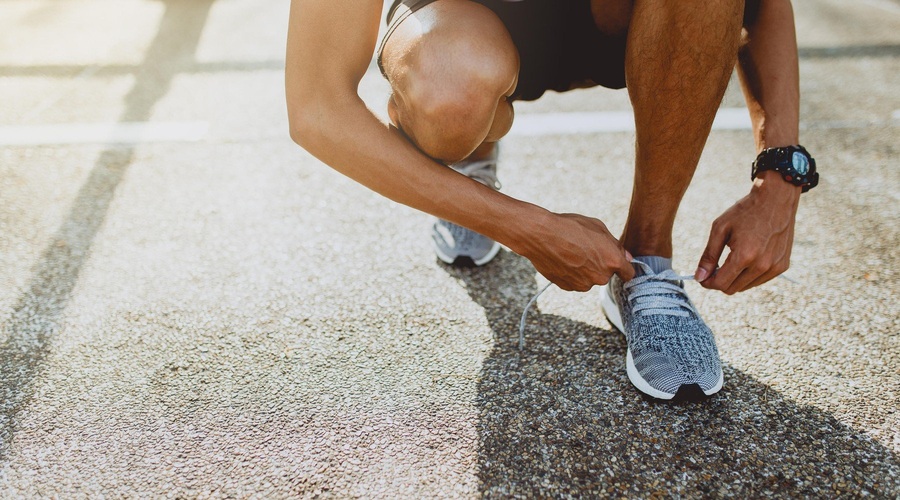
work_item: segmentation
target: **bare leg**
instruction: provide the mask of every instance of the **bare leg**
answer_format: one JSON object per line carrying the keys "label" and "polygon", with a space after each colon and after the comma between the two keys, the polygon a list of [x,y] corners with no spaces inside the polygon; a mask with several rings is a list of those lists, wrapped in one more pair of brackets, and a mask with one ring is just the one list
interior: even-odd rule
{"label": "bare leg", "polygon": [[735,63],[741,32],[743,3],[720,0],[672,0],[655,2],[636,0],[634,4],[628,36],[626,60],[626,80],[635,114],[637,137],[635,181],[629,214],[622,239],[623,246],[634,255],[672,256],[672,231],[678,206],[692,178]]}
{"label": "bare leg", "polygon": [[393,124],[404,131],[413,143],[429,156],[451,164],[474,154],[488,155],[492,144],[507,133],[512,124],[513,110],[507,98],[515,88],[518,71],[518,53],[505,27],[491,10],[468,0],[440,0],[423,8],[401,23],[387,42],[382,57],[383,64],[393,90],[388,109]]}

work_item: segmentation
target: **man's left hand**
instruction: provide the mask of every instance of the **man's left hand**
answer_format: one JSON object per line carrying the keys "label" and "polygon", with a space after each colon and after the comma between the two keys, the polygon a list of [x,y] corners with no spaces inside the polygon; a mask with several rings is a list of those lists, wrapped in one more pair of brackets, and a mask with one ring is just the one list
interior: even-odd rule
{"label": "man's left hand", "polygon": [[[713,223],[708,243],[699,264],[695,277],[705,288],[720,290],[730,295],[761,285],[786,271],[789,266],[793,241],[795,218],[802,189],[787,182],[775,171],[765,171],[758,176],[750,193],[730,208]],[[717,266],[725,246],[729,246],[730,252],[721,268]]]}

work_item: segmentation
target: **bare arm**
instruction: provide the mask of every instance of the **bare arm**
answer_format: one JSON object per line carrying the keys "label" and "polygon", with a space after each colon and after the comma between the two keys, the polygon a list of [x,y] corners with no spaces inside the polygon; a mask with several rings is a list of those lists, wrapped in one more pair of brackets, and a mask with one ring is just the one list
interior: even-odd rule
{"label": "bare arm", "polygon": [[[743,291],[767,282],[788,269],[793,241],[795,216],[798,208],[801,188],[784,181],[777,172],[765,171],[758,176],[749,194],[726,212],[714,223],[709,242],[699,265],[697,277],[705,287],[732,293]],[[739,53],[738,71],[751,118],[757,150],[799,144],[799,69],[793,12],[790,0],[761,0],[758,16],[753,25],[747,27],[748,38]],[[717,272],[716,267],[726,244],[732,252]]]}
{"label": "bare arm", "polygon": [[[338,171],[393,200],[478,230],[510,240],[516,236],[503,234],[504,227],[491,227],[493,223],[520,211],[534,208],[501,195],[438,164],[421,154],[395,129],[379,121],[367,108],[357,93],[357,87],[368,66],[375,47],[381,11],[381,1],[345,0],[294,0],[292,4],[287,49],[286,90],[292,138],[315,156]],[[491,214],[491,217],[475,217],[476,214]]]}
{"label": "bare arm", "polygon": [[610,245],[595,243],[606,229],[600,221],[583,217],[556,215],[532,204],[510,198],[437,163],[423,155],[395,129],[379,121],[366,107],[358,95],[357,87],[367,68],[375,47],[382,6],[381,0],[292,0],[286,62],[286,90],[292,138],[316,157],[345,175],[395,201],[459,224],[491,237],[530,259],[545,276],[567,289],[587,289],[594,284],[605,283],[611,271],[621,268],[630,273],[623,251],[616,253]]}
{"label": "bare arm", "polygon": [[800,100],[798,55],[793,12],[790,0],[762,0],[756,22],[747,28],[747,38],[739,54],[738,70],[747,104],[750,111],[758,153],[764,149],[797,144],[799,135],[799,104]]}

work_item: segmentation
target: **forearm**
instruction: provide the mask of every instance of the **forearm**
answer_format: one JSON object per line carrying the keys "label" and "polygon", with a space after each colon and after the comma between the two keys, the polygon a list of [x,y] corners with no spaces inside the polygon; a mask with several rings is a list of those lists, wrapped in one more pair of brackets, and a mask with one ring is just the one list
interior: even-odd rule
{"label": "forearm", "polygon": [[430,159],[413,146],[398,130],[380,122],[367,108],[357,94],[357,88],[375,49],[382,0],[292,0],[288,36],[285,78],[287,105],[292,138],[316,157],[336,170],[390,199],[481,233],[531,260],[539,272],[564,289],[585,291],[597,284],[606,284],[613,272],[629,280],[635,274],[624,251],[601,221],[573,214],[554,214],[538,206],[511,198]]}
{"label": "forearm", "polygon": [[289,26],[285,78],[287,105],[292,139],[331,167],[392,200],[470,228],[517,250],[525,240],[526,227],[547,212],[533,205],[518,201],[496,192],[428,158],[411,145],[398,131],[380,122],[366,107],[357,94],[357,87],[367,68],[375,47],[382,4],[381,0],[292,0]]}
{"label": "forearm", "polygon": [[293,114],[307,116],[293,133],[294,139],[316,157],[343,174],[371,189],[397,202],[467,227],[517,250],[524,244],[528,230],[525,226],[539,221],[546,211],[534,205],[511,198],[466,177],[428,158],[417,149],[396,129],[382,123],[368,110],[356,95],[343,98],[327,98],[311,99],[304,109]]}
{"label": "forearm", "polygon": [[761,151],[767,148],[799,144],[799,73],[797,47],[792,6],[789,0],[761,0],[758,15],[753,25],[747,27],[748,40],[739,53],[739,74],[752,121],[757,150]]}

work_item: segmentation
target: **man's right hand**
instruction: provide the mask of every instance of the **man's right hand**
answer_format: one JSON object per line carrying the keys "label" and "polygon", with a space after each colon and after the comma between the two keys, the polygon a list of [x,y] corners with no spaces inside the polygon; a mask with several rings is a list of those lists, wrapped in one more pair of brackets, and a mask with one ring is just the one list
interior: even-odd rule
{"label": "man's right hand", "polygon": [[[532,261],[539,272],[565,290],[587,291],[595,285],[607,283],[613,273],[630,280],[634,273],[625,251],[601,221],[573,214],[555,214],[505,195],[462,175],[424,155],[395,128],[389,127],[373,115],[357,93],[360,80],[369,66],[376,44],[382,9],[382,1],[336,0],[292,0],[287,48],[286,91],[292,138],[320,160],[367,187],[395,201],[471,229],[507,246]],[[510,220],[519,222],[512,227]]]}
{"label": "man's right hand", "polygon": [[597,219],[575,214],[557,214],[548,212],[535,221],[535,226],[529,228],[527,239],[520,244],[516,252],[529,259],[540,273],[563,290],[572,291],[589,291],[593,286],[606,284],[614,273],[626,282],[634,277],[634,269],[630,262],[632,257],[611,234],[603,222]]}

